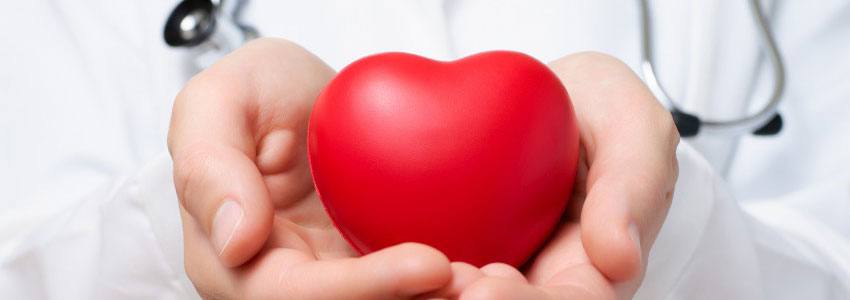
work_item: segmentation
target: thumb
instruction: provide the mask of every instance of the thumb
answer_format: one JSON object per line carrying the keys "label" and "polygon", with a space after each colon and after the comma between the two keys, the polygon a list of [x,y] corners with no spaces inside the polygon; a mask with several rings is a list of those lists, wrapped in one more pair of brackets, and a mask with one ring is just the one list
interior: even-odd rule
{"label": "thumb", "polygon": [[675,152],[679,139],[676,129],[669,112],[661,106],[646,87],[627,65],[610,56],[593,53],[582,53],[569,56],[553,63],[553,68],[569,91],[577,112],[588,170],[585,187],[587,192],[581,212],[582,242],[592,263],[609,278],[616,281],[625,281],[637,278],[641,275],[645,258],[666,216],[678,172]]}
{"label": "thumb", "polygon": [[231,267],[240,265],[257,253],[266,241],[273,225],[273,207],[263,178],[254,161],[255,143],[247,118],[248,114],[244,98],[249,95],[240,84],[228,84],[213,76],[202,73],[192,80],[175,100],[169,137],[169,148],[174,164],[174,178],[176,190],[182,207],[206,233],[212,246],[224,265]]}
{"label": "thumb", "polygon": [[[310,105],[326,82],[333,76],[333,71],[320,60],[299,46],[281,39],[262,38],[252,41],[194,77],[180,93],[174,103],[168,138],[168,143],[174,164],[175,186],[185,215],[202,228],[209,238],[210,243],[224,264],[231,267],[240,265],[254,256],[264,245],[272,229],[274,209],[269,189],[279,198],[291,187],[268,186],[261,172],[274,173],[285,167],[287,161],[295,159],[296,155],[287,155],[282,145],[294,139],[274,132],[295,131],[308,118]],[[264,145],[258,150],[258,142]]]}
{"label": "thumb", "polygon": [[185,154],[174,155],[174,178],[181,205],[208,235],[211,245],[224,264],[230,267],[240,265],[252,257],[264,244],[272,228],[273,211],[264,182],[253,161],[237,150],[220,146],[198,145],[194,147],[203,149],[190,150]]}

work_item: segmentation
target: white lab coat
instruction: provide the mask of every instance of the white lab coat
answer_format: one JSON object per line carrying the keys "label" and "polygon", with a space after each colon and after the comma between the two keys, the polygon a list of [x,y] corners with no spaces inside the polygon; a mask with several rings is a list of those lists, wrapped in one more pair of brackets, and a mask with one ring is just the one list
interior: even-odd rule
{"label": "white lab coat", "polygon": [[[161,40],[162,24],[174,1],[34,0],[12,2],[0,14],[0,201],[0,267],[0,298],[5,299],[177,299],[197,297],[182,268],[182,236],[165,139],[172,98],[192,73],[185,52],[166,48]],[[672,208],[650,257],[647,273],[637,299],[850,299],[850,117],[850,2],[841,0],[799,1],[771,1],[772,24],[787,65],[787,87],[781,109],[787,125],[776,137],[745,136],[739,139],[705,137],[684,141],[679,148],[680,173]],[[439,59],[452,59],[488,49],[517,49],[547,62],[574,51],[593,50],[613,54],[636,68],[639,54],[638,20],[634,1],[559,0],[365,1],[254,1],[248,7],[247,17],[264,35],[285,37],[299,43],[337,69],[364,55],[389,50],[407,51]],[[662,1],[653,1],[659,76],[679,103],[705,117],[730,118],[758,108],[772,84],[745,1]]]}

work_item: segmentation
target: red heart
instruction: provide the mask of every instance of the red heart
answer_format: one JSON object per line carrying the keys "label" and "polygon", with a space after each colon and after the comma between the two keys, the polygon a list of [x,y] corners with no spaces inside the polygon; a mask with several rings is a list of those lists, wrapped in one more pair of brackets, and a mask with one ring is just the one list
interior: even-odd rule
{"label": "red heart", "polygon": [[330,83],[318,98],[313,109],[308,132],[309,158],[314,182],[327,211],[337,227],[353,247],[362,254],[404,242],[419,242],[438,248],[453,261],[464,261],[478,266],[497,261],[519,266],[542,244],[559,220],[572,191],[579,153],[579,137],[573,110],[566,91],[557,77],[543,64],[525,54],[495,50],[451,62],[440,62],[405,53],[384,53],[360,59],[342,70]]}

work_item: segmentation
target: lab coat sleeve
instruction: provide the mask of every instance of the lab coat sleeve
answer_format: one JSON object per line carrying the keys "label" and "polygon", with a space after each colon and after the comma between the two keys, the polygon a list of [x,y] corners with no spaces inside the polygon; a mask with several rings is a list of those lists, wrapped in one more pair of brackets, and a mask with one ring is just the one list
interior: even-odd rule
{"label": "lab coat sleeve", "polygon": [[[847,237],[833,231],[830,227],[784,201],[769,201],[743,204],[734,197],[725,181],[715,174],[708,162],[686,142],[681,142],[677,155],[681,167],[671,208],[649,257],[647,269],[643,284],[635,299],[850,299],[850,248]],[[814,198],[808,195],[803,200]]]}
{"label": "lab coat sleeve", "polygon": [[134,175],[118,179],[97,189],[79,201],[69,210],[38,227],[29,233],[4,244],[0,254],[0,299],[189,299],[198,297],[183,269],[182,234],[178,206],[171,175],[171,159],[163,152]]}
{"label": "lab coat sleeve", "polygon": [[721,179],[714,174],[708,162],[684,140],[677,151],[680,171],[672,204],[665,222],[650,254],[644,282],[637,295],[636,299],[761,299],[757,259],[750,230],[743,214]]}

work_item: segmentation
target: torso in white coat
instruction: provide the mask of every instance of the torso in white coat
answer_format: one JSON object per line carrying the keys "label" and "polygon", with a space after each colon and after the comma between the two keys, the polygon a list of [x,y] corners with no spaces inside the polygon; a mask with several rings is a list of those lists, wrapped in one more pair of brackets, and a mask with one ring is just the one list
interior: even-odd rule
{"label": "torso in white coat", "polygon": [[[174,2],[103,1],[21,1],[14,12],[1,13],[0,84],[0,136],[4,142],[0,150],[1,179],[2,204],[16,208],[0,215],[0,295],[73,298],[97,297],[176,298],[194,295],[183,273],[178,216],[164,143],[171,99],[192,73],[184,52],[166,48],[161,40],[162,23]],[[850,296],[850,118],[850,2],[826,1],[775,1],[766,6],[787,66],[787,89],[780,108],[786,123],[782,133],[774,137],[721,138],[706,136],[685,142],[680,151],[681,172],[673,207],[652,253],[646,278],[637,298],[838,299]],[[273,1],[251,0],[245,19],[266,35],[293,39],[338,70],[359,57],[382,51],[406,51],[438,59],[453,59],[491,49],[519,50],[546,62],[576,51],[592,50],[613,54],[637,70],[640,38],[636,1],[609,0],[451,1]],[[678,104],[707,118],[732,118],[759,108],[772,86],[769,65],[760,53],[756,31],[745,1],[663,1],[652,1],[659,76]]]}

